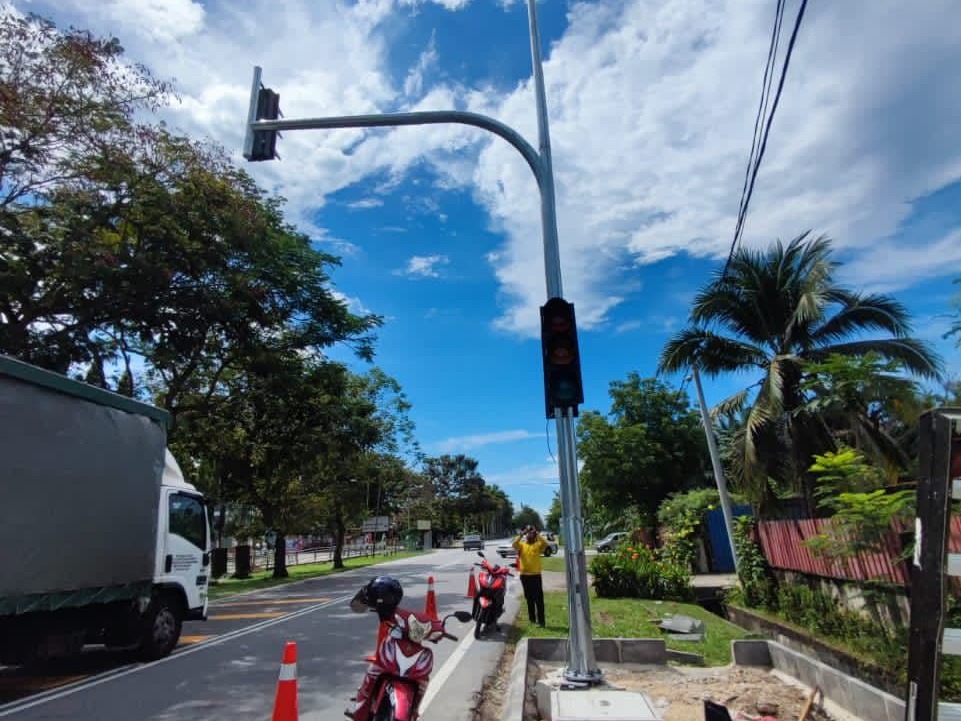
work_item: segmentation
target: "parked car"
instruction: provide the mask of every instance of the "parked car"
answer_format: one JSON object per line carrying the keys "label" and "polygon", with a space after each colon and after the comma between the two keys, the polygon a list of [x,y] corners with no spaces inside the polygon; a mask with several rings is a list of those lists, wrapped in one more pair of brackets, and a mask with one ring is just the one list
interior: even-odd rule
{"label": "parked car", "polygon": [[614,532],[609,534],[597,542],[595,546],[598,552],[608,552],[613,551],[616,547],[628,534],[625,532]]}
{"label": "parked car", "polygon": [[470,534],[463,537],[463,547],[464,551],[475,550],[484,550],[484,542],[480,534]]}
{"label": "parked car", "polygon": [[[558,549],[558,545],[556,537],[553,533],[548,532],[540,535],[548,542],[543,552],[543,556],[549,557],[557,553]],[[512,545],[512,541],[497,546],[497,552],[502,558],[517,557],[517,552]]]}

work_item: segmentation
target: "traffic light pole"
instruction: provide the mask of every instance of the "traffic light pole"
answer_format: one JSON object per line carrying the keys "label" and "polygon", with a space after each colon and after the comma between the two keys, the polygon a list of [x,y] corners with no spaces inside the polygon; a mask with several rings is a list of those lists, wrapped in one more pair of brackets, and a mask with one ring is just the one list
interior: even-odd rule
{"label": "traffic light pole", "polygon": [[[536,151],[517,131],[491,117],[464,111],[423,111],[406,113],[290,119],[256,120],[256,97],[261,85],[261,69],[255,66],[244,146],[244,157],[251,158],[255,131],[274,131],[442,124],[454,123],[478,127],[500,136],[520,152],[535,176],[540,194],[546,288],[548,299],[563,297],[562,279],[559,254],[554,185],[547,115],[546,97],[541,59],[541,46],[534,0],[528,0],[532,61],[537,109],[540,152]],[[590,618],[589,594],[583,539],[583,523],[577,472],[575,436],[572,411],[555,408],[559,455],[558,462],[563,518],[570,632],[564,676],[570,683],[589,685],[602,682],[602,675],[595,659]]]}

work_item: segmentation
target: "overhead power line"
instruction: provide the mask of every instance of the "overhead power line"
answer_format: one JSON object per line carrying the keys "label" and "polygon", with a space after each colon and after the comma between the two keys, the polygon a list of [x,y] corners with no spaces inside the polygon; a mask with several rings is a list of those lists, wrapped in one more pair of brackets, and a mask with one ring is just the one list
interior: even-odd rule
{"label": "overhead power line", "polygon": [[771,75],[779,41],[784,9],[784,0],[778,0],[774,27],[772,33],[772,39],[769,49],[768,62],[762,84],[762,94],[755,126],[754,140],[745,178],[746,186],[742,190],[742,197],[739,206],[737,223],[727,259],[720,278],[725,278],[743,232],[745,220],[760,165],[764,155],[770,130],[783,89],[790,61],[807,4],[807,0],[801,1],[786,51],[775,96],[761,134],[759,144],[757,132],[761,118],[766,109],[770,86]]}

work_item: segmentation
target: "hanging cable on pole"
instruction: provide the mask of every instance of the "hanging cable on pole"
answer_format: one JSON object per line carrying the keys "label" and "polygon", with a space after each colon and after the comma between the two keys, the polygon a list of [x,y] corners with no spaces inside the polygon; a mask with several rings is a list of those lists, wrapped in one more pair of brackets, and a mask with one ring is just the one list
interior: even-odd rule
{"label": "hanging cable on pole", "polygon": [[[743,232],[744,224],[759,168],[765,152],[770,131],[783,89],[790,61],[808,0],[802,0],[799,8],[785,54],[777,88],[757,149],[757,153],[752,166],[749,158],[749,170],[750,178],[747,182],[746,192],[742,191],[742,200],[739,207],[737,223],[728,255],[721,276],[722,281],[726,276],[731,262]],[[773,63],[773,59],[778,43],[777,37],[780,33],[781,19],[783,12],[783,0],[779,0],[772,42],[769,52],[769,61]],[[766,106],[765,92],[762,88],[761,109]],[[768,82],[768,74],[766,70],[764,81]]]}

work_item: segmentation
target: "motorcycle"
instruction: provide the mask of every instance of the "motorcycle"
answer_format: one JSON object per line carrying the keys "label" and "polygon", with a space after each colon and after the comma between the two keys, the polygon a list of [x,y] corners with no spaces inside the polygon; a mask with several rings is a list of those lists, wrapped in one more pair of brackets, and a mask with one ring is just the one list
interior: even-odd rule
{"label": "motorcycle", "polygon": [[359,593],[350,604],[353,611],[373,610],[378,612],[380,620],[387,625],[386,634],[376,649],[373,661],[357,697],[358,708],[351,712],[346,710],[344,714],[355,721],[416,721],[419,717],[419,708],[433,668],[433,652],[423,645],[428,641],[435,644],[442,639],[457,641],[456,637],[446,631],[446,623],[452,617],[464,624],[472,620],[471,614],[465,611],[457,611],[439,620],[434,620],[422,613],[401,608],[395,604],[376,607]]}
{"label": "motorcycle", "polygon": [[472,616],[475,621],[474,637],[480,639],[493,626],[499,630],[497,622],[504,609],[504,601],[506,596],[507,578],[513,576],[509,568],[490,563],[481,550],[476,553],[483,559],[481,563],[474,563],[481,569],[477,576],[477,584]]}

